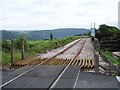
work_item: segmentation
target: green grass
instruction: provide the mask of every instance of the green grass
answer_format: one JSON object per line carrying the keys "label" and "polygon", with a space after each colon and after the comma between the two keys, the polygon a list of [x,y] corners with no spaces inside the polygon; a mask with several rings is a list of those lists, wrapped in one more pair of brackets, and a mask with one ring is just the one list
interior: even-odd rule
{"label": "green grass", "polygon": [[103,50],[103,54],[115,65],[116,65],[120,67],[120,62],[118,58],[113,56],[112,52]]}
{"label": "green grass", "polygon": [[[44,53],[53,49],[55,49],[59,47],[63,46],[71,42],[72,41],[77,39],[81,37],[79,36],[75,36],[71,37],[68,37],[59,39],[47,40],[40,40],[32,41],[28,41],[28,46],[26,50],[25,51],[25,57],[26,57],[35,56],[33,55]],[[10,58],[11,60],[10,53],[8,52],[3,51],[2,54],[2,64],[6,64],[10,63]],[[14,61],[18,61],[21,60],[21,51],[17,50],[14,50]]]}
{"label": "green grass", "polygon": [[[2,64],[6,64],[10,63],[11,59],[11,54],[8,52],[4,52],[3,50],[2,55]],[[21,52],[19,51],[14,51],[14,58],[13,56],[14,60],[16,60],[17,61],[21,59]]]}
{"label": "green grass", "polygon": [[3,50],[2,55],[2,64],[6,64],[7,62],[7,65],[10,61],[10,53],[4,52]]}

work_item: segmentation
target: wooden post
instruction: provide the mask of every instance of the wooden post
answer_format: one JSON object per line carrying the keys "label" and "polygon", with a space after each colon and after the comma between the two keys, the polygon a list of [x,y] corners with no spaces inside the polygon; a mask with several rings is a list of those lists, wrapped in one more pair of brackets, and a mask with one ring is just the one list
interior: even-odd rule
{"label": "wooden post", "polygon": [[99,55],[95,55],[95,72],[98,73],[99,73]]}
{"label": "wooden post", "polygon": [[24,38],[22,36],[21,43],[21,48],[22,46],[21,51],[21,56],[23,61],[24,57]]}
{"label": "wooden post", "polygon": [[12,66],[13,63],[13,40],[11,40],[11,61],[10,62]]}
{"label": "wooden post", "polygon": [[95,64],[95,68],[94,69],[96,73],[99,73],[99,54],[97,50],[97,44],[95,42],[96,42],[95,39],[95,37],[93,42],[94,42],[94,54]]}

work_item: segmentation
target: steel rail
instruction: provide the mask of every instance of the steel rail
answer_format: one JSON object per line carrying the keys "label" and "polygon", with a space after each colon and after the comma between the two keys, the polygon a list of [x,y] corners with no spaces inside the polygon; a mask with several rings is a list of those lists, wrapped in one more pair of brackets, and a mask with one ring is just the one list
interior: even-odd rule
{"label": "steel rail", "polygon": [[68,68],[76,58],[81,52],[86,41],[86,38],[84,42],[85,43],[83,43],[81,48],[80,49],[70,62],[60,73],[50,86],[48,89],[49,90],[51,90],[53,87],[54,89],[54,87],[58,81]]}
{"label": "steel rail", "polygon": [[82,40],[83,39],[80,39],[68,47],[64,49],[63,50],[52,57],[48,59],[47,59],[44,61],[43,61],[39,64],[26,71],[22,73],[10,80],[1,85],[0,84],[0,88],[2,88],[12,82],[24,75],[29,72],[41,65],[50,60],[53,58],[57,57],[56,56],[61,54],[69,49],[76,44]]}

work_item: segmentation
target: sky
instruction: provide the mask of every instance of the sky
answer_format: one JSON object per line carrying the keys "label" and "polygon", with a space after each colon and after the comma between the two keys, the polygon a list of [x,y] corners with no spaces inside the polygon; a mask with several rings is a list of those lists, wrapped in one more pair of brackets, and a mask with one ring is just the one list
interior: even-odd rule
{"label": "sky", "polygon": [[43,30],[48,29],[67,28],[91,28],[91,21],[92,23],[95,22],[96,24],[96,28],[98,28],[100,24],[106,24],[119,27],[118,26],[118,1],[120,0],[0,0],[0,30]]}

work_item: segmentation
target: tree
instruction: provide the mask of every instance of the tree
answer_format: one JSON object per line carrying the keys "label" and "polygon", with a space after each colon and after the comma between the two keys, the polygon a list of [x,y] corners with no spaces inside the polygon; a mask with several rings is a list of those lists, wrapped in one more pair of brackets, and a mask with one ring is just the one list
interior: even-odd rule
{"label": "tree", "polygon": [[9,52],[11,49],[11,44],[10,40],[4,39],[3,38],[2,45],[2,50],[3,50],[7,52]]}
{"label": "tree", "polygon": [[28,43],[26,37],[21,35],[22,36],[18,36],[15,40],[15,48],[19,50],[21,50],[22,46],[21,42],[22,44],[22,37],[24,41],[24,46],[25,50],[27,50],[29,46],[28,47]]}
{"label": "tree", "polygon": [[120,30],[117,28],[113,26],[110,26],[104,24],[100,25],[98,30],[96,32],[96,36],[100,42],[101,38],[112,37],[117,37],[119,32],[120,32]]}
{"label": "tree", "polygon": [[51,32],[50,34],[50,40],[54,39],[53,38],[53,34]]}

